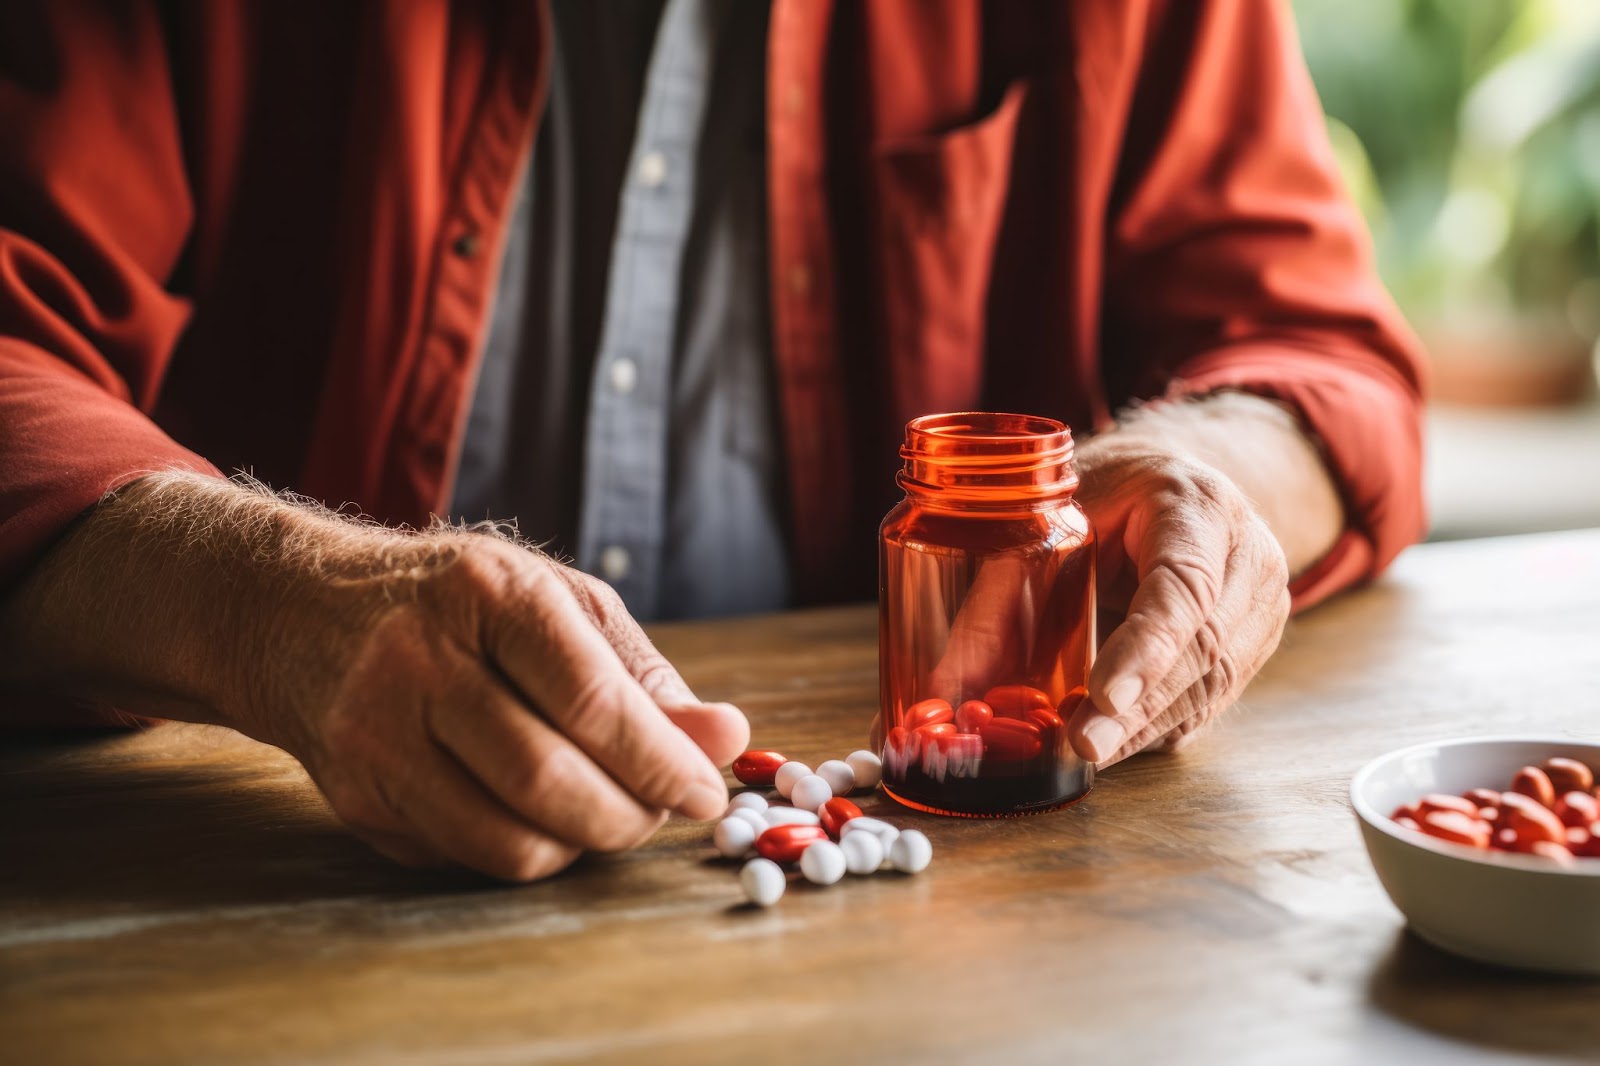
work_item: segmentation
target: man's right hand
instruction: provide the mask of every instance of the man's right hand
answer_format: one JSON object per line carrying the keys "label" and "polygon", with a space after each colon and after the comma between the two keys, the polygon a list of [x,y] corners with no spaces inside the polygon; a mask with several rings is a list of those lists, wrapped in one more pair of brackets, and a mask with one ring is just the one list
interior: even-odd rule
{"label": "man's right hand", "polygon": [[719,814],[728,798],[720,771],[748,742],[748,726],[736,707],[701,703],[638,627],[608,585],[492,535],[453,531],[412,534],[353,523],[213,479],[174,474],[145,477],[102,504],[0,606],[0,681],[116,703],[133,712],[226,724],[296,755],[350,829],[387,856],[411,865],[453,861],[508,880],[530,880],[562,869],[584,850],[620,850],[644,841],[671,811],[702,820]]}

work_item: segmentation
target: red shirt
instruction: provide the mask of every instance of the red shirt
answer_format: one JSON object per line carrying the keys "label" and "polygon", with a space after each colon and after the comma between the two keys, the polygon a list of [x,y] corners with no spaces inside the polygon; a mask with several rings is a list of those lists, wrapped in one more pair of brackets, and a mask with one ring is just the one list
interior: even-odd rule
{"label": "red shirt", "polygon": [[[1285,4],[1268,0],[872,0],[775,0],[768,57],[767,144],[774,347],[792,512],[794,586],[817,600],[869,593],[874,527],[892,494],[897,440],[907,418],[934,410],[1013,409],[1057,416],[1085,431],[1134,398],[1235,387],[1278,398],[1298,411],[1321,444],[1346,501],[1350,526],[1331,554],[1294,586],[1301,607],[1378,570],[1420,533],[1420,352],[1374,274],[1364,228],[1342,189]],[[422,523],[447,500],[518,163],[534,135],[547,71],[548,12],[528,3],[287,4],[266,1],[169,7],[155,3],[0,5],[0,474],[0,589],[11,583],[105,491],[153,468],[232,469],[394,522]]]}

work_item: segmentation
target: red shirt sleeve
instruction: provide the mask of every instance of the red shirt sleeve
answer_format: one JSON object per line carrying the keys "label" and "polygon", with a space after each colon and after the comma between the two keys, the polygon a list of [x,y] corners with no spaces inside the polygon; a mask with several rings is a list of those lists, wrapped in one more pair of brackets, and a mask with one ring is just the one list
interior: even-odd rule
{"label": "red shirt sleeve", "polygon": [[1132,395],[1192,395],[1229,387],[1273,397],[1292,407],[1322,450],[1345,503],[1348,527],[1330,554],[1291,584],[1297,610],[1377,573],[1426,529],[1421,484],[1424,355],[1376,276],[1365,226],[1341,185],[1319,104],[1301,56],[1290,13],[1280,0],[1187,0],[1153,5],[1146,51],[1127,124],[1128,136],[1108,219],[1105,351],[1129,358],[1137,368],[1126,384]]}
{"label": "red shirt sleeve", "polygon": [[148,418],[168,359],[188,316],[188,304],[164,288],[187,241],[193,213],[171,93],[165,46],[152,5],[0,4],[0,184],[0,592],[14,584],[72,521],[108,491],[144,472],[175,467],[215,473],[214,467],[172,440]]}

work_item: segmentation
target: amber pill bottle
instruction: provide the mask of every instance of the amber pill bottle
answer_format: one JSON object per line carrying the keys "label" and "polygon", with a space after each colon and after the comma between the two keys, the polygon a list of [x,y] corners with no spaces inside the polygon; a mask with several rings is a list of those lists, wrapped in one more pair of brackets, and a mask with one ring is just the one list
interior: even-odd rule
{"label": "amber pill bottle", "polygon": [[907,424],[898,483],[906,494],[880,526],[880,746],[886,792],[906,806],[933,813],[971,817],[1020,815],[1056,809],[1084,795],[1092,785],[1094,767],[1074,755],[1062,727],[1082,699],[1095,648],[1094,535],[1086,515],[1073,498],[1078,485],[1071,432],[1062,422],[1028,415],[968,412],[924,416]]}

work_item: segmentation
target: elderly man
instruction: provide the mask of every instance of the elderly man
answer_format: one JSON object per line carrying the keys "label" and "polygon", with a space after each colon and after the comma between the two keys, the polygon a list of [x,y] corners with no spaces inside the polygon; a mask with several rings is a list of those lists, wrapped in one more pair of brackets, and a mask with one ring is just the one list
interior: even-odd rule
{"label": "elderly man", "polygon": [[[6,4],[0,16],[0,679],[9,724],[164,718],[223,723],[295,754],[354,832],[400,862],[456,861],[513,880],[548,875],[583,851],[637,844],[671,811],[705,819],[727,800],[719,770],[749,738],[739,710],[698,700],[633,619],[734,613],[870,595],[874,525],[889,501],[899,427],[926,411],[984,408],[1052,414],[1080,430],[1081,499],[1100,531],[1104,605],[1126,616],[1107,636],[1070,739],[1081,756],[1103,763],[1184,738],[1228,705],[1277,644],[1287,614],[1380,570],[1420,529],[1419,352],[1374,276],[1361,224],[1342,192],[1285,5],[1273,0],[868,0],[721,0],[168,5]],[[438,517],[511,519],[546,552]],[[221,475],[242,470],[292,497]]]}

